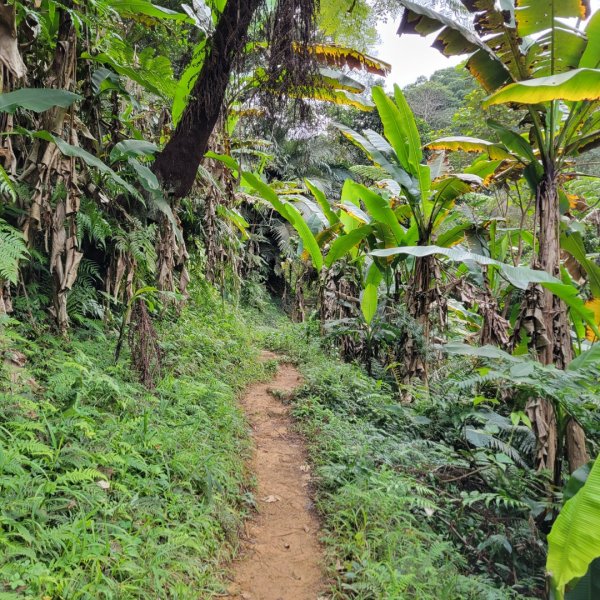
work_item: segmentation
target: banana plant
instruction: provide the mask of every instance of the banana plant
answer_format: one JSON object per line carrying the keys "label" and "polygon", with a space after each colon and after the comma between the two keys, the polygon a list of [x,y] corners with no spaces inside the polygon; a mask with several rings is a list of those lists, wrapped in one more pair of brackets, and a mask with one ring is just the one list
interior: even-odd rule
{"label": "banana plant", "polygon": [[[561,189],[564,171],[572,168],[572,158],[600,143],[600,115],[598,111],[600,96],[600,48],[595,41],[600,34],[600,11],[592,15],[589,1],[551,0],[547,3],[507,0],[501,7],[492,0],[461,0],[476,26],[474,31],[445,16],[407,0],[400,0],[405,9],[398,33],[426,35],[437,32],[434,46],[446,55],[468,55],[466,66],[489,94],[483,107],[508,103],[527,112],[520,131],[490,121],[498,136],[498,142],[458,137],[440,139],[431,144],[430,148],[484,153],[491,159],[499,159],[501,171],[514,170],[524,175],[536,198],[536,226],[539,243],[534,265],[560,278],[560,203],[565,197]],[[540,309],[543,319],[530,319],[534,328],[531,343],[539,352],[541,361],[564,367],[572,357],[565,305],[548,293],[541,293],[529,312]]]}
{"label": "banana plant", "polygon": [[[400,0],[405,9],[398,34],[437,35],[433,45],[446,55],[468,55],[466,66],[489,94],[483,107],[507,103],[525,111],[526,117],[521,120],[521,129],[512,129],[500,123],[491,123],[500,141],[492,148],[489,141],[455,138],[438,140],[431,147],[489,153],[496,152],[505,169],[519,168],[535,196],[535,233],[539,243],[533,265],[558,279],[562,279],[560,243],[562,183],[576,156],[600,143],[600,46],[596,43],[600,32],[600,10],[592,15],[590,1],[552,0],[543,3],[521,0],[507,0],[500,5],[491,0],[460,0],[473,19],[474,29],[464,27],[452,19],[407,0]],[[527,290],[516,333],[529,331],[530,346],[541,362],[564,368],[573,356],[567,304],[549,290],[532,286]],[[557,471],[555,436],[546,434],[554,420],[550,404],[541,400],[532,403],[529,410],[537,412],[533,427],[539,428],[541,442],[539,467]],[[583,432],[577,425],[574,430],[576,434],[566,441],[571,465],[587,461],[587,452],[579,453],[577,449],[585,447]]]}
{"label": "banana plant", "polygon": [[[465,232],[473,223],[457,222],[458,212],[452,212],[456,199],[482,185],[482,179],[476,173],[451,174],[444,173],[443,160],[436,159],[425,165],[419,135],[413,115],[400,89],[396,85],[393,100],[379,87],[373,89],[373,98],[383,125],[384,137],[369,129],[360,134],[339,125],[342,133],[361,148],[381,173],[377,186],[391,189],[393,193],[381,194],[362,186],[354,191],[353,198],[365,205],[366,213],[371,216],[378,227],[379,235],[376,244],[370,244],[369,251],[378,269],[396,271],[400,263],[407,261],[407,254],[389,254],[387,250],[398,247],[429,246],[435,242],[447,248],[461,241]],[[443,315],[445,304],[440,289],[441,275],[437,261],[430,256],[415,257],[408,272],[407,301],[409,312],[423,327],[425,335],[429,336],[431,307],[438,302]],[[408,376],[424,370],[424,366],[412,356],[409,360]],[[335,242],[341,246],[343,238]],[[347,231],[348,236],[358,234]]]}

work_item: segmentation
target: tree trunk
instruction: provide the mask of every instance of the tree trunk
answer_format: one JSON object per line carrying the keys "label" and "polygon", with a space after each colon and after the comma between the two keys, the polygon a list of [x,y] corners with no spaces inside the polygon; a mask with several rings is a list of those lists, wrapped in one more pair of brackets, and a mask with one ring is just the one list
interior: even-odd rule
{"label": "tree trunk", "polygon": [[588,462],[590,458],[587,452],[585,432],[579,423],[573,419],[569,419],[566,428],[565,436],[566,438],[565,442],[569,469],[571,473]]}
{"label": "tree trunk", "polygon": [[[553,364],[558,368],[564,369],[573,357],[567,309],[564,303],[548,290],[542,288],[540,314],[541,327],[534,331],[536,352],[540,361],[545,364]],[[550,171],[540,186],[537,195],[537,208],[539,239],[539,249],[536,267],[560,279],[560,215],[558,191],[556,180],[554,173]]]}
{"label": "tree trunk", "polygon": [[[445,326],[447,310],[447,301],[445,297],[440,291],[438,284],[441,277],[439,263],[433,255],[415,258],[414,271],[410,281],[407,296],[407,306],[409,313],[422,327],[422,335],[426,345],[429,341],[431,331],[432,307],[436,306],[438,313],[438,320],[441,327]],[[409,331],[404,347],[404,376],[407,381],[414,377],[419,377],[423,380],[427,380],[428,374],[427,364],[419,343],[414,334]]]}
{"label": "tree trunk", "polygon": [[[63,156],[54,143],[38,140],[27,159],[32,168],[29,180],[33,188],[23,231],[25,239],[32,245],[41,237],[47,250],[50,239],[50,257],[49,266],[53,279],[53,312],[60,332],[65,334],[69,325],[67,310],[68,295],[77,278],[78,267],[84,255],[78,250],[76,217],[79,210],[81,191],[78,184],[78,176],[75,164],[75,158]],[[52,63],[48,68],[44,83],[45,87],[70,90],[76,87],[77,32],[67,2],[59,14],[59,24],[56,47]],[[74,109],[56,107],[44,112],[39,129],[49,131],[59,137],[66,138],[71,145],[79,146],[74,124],[75,120]],[[53,195],[56,199],[55,204],[52,200]]]}
{"label": "tree trunk", "polygon": [[[525,305],[516,330],[524,328],[530,337],[530,344],[542,364],[553,364],[558,368],[564,369],[573,357],[567,308],[563,302],[548,290],[539,286],[532,286],[526,292]],[[536,195],[536,208],[539,250],[534,266],[560,279],[560,212],[558,190],[556,176],[552,168],[547,168],[546,176],[539,186]],[[535,398],[528,402],[526,409],[532,423],[538,442],[536,465],[539,469],[550,469],[557,483],[560,479],[559,445],[557,416],[552,402],[544,398]],[[565,444],[570,470],[574,470],[589,460],[585,446],[585,434],[581,426],[571,418],[565,430]]]}
{"label": "tree trunk", "polygon": [[189,102],[175,131],[163,150],[157,157],[153,165],[153,170],[161,182],[164,189],[175,197],[183,197],[188,194],[194,182],[197,170],[206,151],[208,142],[222,108],[226,90],[235,59],[243,50],[252,17],[260,4],[260,0],[228,0],[211,39],[208,52],[197,80],[193,88]]}

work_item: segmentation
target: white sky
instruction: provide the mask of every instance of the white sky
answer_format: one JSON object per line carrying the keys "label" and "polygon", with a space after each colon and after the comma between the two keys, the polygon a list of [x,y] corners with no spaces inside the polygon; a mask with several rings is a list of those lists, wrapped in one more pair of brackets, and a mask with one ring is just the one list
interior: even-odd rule
{"label": "white sky", "polygon": [[[377,28],[380,40],[376,53],[378,57],[392,65],[392,72],[386,79],[386,87],[392,88],[393,84],[397,83],[402,87],[413,82],[421,75],[429,76],[437,70],[453,66],[461,62],[466,57],[446,57],[437,50],[430,47],[436,36],[435,33],[425,38],[415,35],[404,35],[400,37],[395,34],[402,17],[398,17],[385,22],[381,21]],[[600,0],[591,0],[592,12],[600,9]]]}

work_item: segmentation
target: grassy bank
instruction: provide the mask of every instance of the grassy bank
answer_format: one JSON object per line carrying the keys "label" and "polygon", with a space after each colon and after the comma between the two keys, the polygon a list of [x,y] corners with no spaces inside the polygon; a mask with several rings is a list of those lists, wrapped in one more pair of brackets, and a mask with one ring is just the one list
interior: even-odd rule
{"label": "grassy bank", "polygon": [[235,546],[238,527],[252,499],[246,488],[248,475],[244,470],[244,452],[248,445],[245,426],[234,397],[249,382],[265,375],[257,362],[253,333],[237,311],[222,304],[211,290],[197,291],[178,319],[163,321],[159,332],[164,358],[163,375],[151,393],[137,383],[126,355],[114,365],[115,337],[97,327],[75,331],[68,342],[44,333],[33,338],[27,328],[18,324],[4,326],[3,341],[5,358],[0,421],[0,595],[2,599],[27,597],[51,599],[207,598],[220,589],[219,567]]}

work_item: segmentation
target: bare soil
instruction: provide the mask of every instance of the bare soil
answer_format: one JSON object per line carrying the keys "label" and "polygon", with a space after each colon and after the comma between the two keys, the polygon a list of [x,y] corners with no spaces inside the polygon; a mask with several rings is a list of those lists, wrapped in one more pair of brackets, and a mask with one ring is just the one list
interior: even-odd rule
{"label": "bare soil", "polygon": [[[252,429],[255,449],[250,466],[257,479],[256,498],[259,512],[247,522],[240,557],[232,565],[233,581],[228,590],[229,600],[317,600],[324,587],[323,567],[324,563],[323,551],[318,541],[319,522],[314,510],[310,492],[311,478],[304,440],[294,430],[288,407],[270,391],[291,393],[301,382],[300,374],[293,366],[285,364],[280,366],[276,376],[271,382],[251,385],[241,401]],[[269,353],[263,353],[263,359],[276,357]]]}

